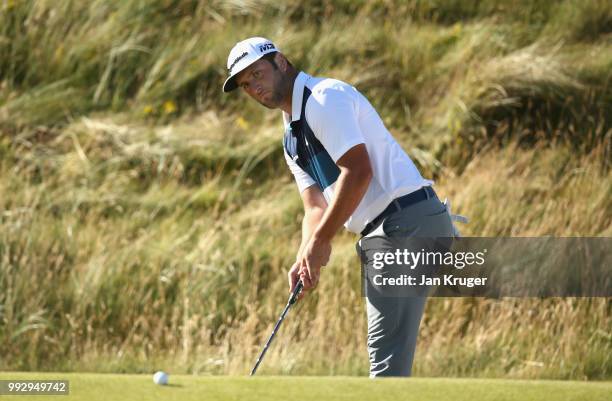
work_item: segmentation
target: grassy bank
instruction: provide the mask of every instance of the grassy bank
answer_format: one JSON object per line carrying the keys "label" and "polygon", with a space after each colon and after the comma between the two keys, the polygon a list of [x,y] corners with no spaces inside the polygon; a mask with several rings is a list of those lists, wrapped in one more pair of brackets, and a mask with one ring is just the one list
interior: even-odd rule
{"label": "grassy bank", "polygon": [[[452,199],[455,210],[472,218],[462,234],[478,236],[610,236],[612,232],[611,120],[612,11],[606,1],[522,2],[523,8],[493,1],[387,2],[319,1],[306,7],[299,2],[131,1],[13,1],[0,3],[0,355],[0,369],[148,372],[158,367],[184,373],[246,373],[286,299],[286,272],[298,247],[301,201],[282,158],[280,117],[241,97],[220,94],[227,51],[237,39],[256,34],[271,37],[297,66],[313,74],[347,80],[368,96],[396,137],[427,176],[435,178],[437,192]],[[611,304],[608,299],[431,299],[426,307],[414,374],[526,378],[610,379],[612,372]],[[320,288],[291,314],[262,367],[263,374],[364,374],[367,370],[364,309],[353,236],[344,233],[336,242],[331,265],[324,271]]]}

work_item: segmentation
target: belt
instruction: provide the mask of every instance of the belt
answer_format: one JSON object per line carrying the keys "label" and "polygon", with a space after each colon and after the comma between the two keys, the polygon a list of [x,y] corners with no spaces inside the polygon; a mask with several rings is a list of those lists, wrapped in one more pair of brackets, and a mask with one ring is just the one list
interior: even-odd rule
{"label": "belt", "polygon": [[437,198],[435,191],[429,186],[425,186],[416,191],[413,192],[395,199],[385,209],[369,223],[365,227],[361,234],[363,236],[369,234],[374,228],[378,226],[383,219],[396,212],[421,201],[431,198]]}

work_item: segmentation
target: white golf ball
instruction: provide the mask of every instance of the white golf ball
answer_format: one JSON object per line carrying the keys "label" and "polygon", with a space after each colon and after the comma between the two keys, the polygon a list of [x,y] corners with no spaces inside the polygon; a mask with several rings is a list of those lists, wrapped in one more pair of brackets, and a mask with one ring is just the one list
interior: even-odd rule
{"label": "white golf ball", "polygon": [[164,385],[168,384],[168,374],[162,371],[159,371],[154,374],[153,379],[154,383],[160,385]]}

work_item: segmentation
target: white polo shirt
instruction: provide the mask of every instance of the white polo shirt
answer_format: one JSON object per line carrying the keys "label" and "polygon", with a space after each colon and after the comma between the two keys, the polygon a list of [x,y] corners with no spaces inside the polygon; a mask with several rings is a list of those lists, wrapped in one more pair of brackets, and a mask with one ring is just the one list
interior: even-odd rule
{"label": "white polo shirt", "polygon": [[340,171],[335,163],[350,149],[359,144],[365,144],[372,165],[373,177],[365,194],[355,211],[344,224],[349,231],[360,233],[368,223],[382,212],[393,199],[417,190],[424,186],[434,185],[432,181],[423,178],[412,161],[385,127],[377,112],[365,97],[351,85],[335,79],[312,77],[301,71],[294,82],[292,102],[292,117],[283,111],[283,120],[285,125],[284,148],[285,159],[296,181],[300,192],[313,185],[318,185],[328,203],[333,199],[336,181]]}

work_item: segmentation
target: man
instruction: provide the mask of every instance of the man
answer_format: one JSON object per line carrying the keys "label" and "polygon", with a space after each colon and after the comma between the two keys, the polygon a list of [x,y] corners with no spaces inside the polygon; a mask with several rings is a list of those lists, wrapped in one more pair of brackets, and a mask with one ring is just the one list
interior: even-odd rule
{"label": "man", "polygon": [[[296,69],[270,40],[255,36],[237,43],[229,54],[227,65],[229,76],[223,86],[224,93],[239,88],[267,108],[282,110],[285,127],[284,150],[286,161],[296,180],[304,206],[301,243],[294,263],[288,274],[291,291],[300,278],[306,292],[315,288],[320,278],[320,269],[329,262],[332,238],[343,224],[350,231],[362,234],[357,247],[360,252],[375,238],[407,237],[453,237],[453,226],[447,209],[438,199],[431,186],[433,182],[423,178],[411,160],[390,134],[370,102],[353,87],[338,80],[312,77]],[[370,376],[410,376],[418,330],[426,299],[425,292],[411,297],[379,297],[366,289],[366,301],[368,320],[368,349],[370,357]]]}

